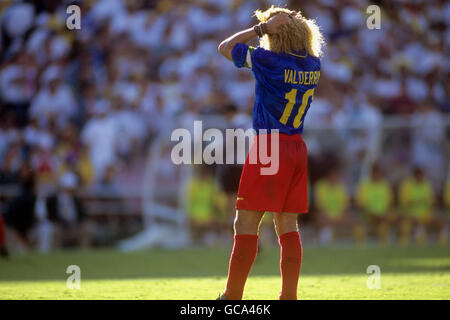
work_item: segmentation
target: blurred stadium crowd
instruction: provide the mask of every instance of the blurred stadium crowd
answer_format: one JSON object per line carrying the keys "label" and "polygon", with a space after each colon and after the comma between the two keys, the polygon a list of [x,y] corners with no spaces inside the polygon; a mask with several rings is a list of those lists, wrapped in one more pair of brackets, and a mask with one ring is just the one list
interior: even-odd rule
{"label": "blurred stadium crowd", "polygon": [[[265,0],[148,0],[22,1],[2,0],[0,6],[0,196],[6,222],[16,228],[22,241],[26,240],[32,230],[38,230],[41,250],[52,248],[48,230],[59,224],[62,238],[82,239],[78,244],[89,245],[89,238],[95,231],[79,191],[139,194],[148,143],[176,117],[188,114],[193,118],[211,114],[232,115],[237,126],[250,126],[254,83],[251,73],[237,69],[217,54],[218,42],[233,32],[253,24],[252,11],[273,4]],[[321,81],[308,117],[306,131],[316,129],[330,138],[323,142],[313,133],[307,140],[311,155],[312,209],[323,214],[316,219],[322,241],[331,241],[332,217],[349,210],[348,198],[355,198],[353,207],[384,215],[394,203],[420,221],[436,212],[440,233],[444,238],[450,209],[450,183],[446,183],[449,159],[448,144],[448,123],[450,83],[450,2],[443,0],[419,1],[369,1],[293,0],[281,2],[316,19],[327,39],[327,49],[323,60]],[[385,156],[374,159],[385,174],[389,188],[358,187],[359,183],[347,177],[352,176],[351,161],[361,161],[369,145],[373,146],[387,117],[407,119],[408,127],[395,131],[388,139]],[[370,3],[381,6],[381,30],[369,30],[366,26],[366,8]],[[66,9],[71,3],[81,7],[81,30],[68,30]],[[393,220],[373,220],[382,236]],[[358,239],[362,239],[361,223],[352,223]],[[338,191],[332,182],[343,180],[343,190]],[[400,197],[395,197],[391,186],[399,189]],[[389,201],[383,207],[374,197]],[[411,229],[411,218],[401,229]],[[20,186],[19,196],[9,187]]]}

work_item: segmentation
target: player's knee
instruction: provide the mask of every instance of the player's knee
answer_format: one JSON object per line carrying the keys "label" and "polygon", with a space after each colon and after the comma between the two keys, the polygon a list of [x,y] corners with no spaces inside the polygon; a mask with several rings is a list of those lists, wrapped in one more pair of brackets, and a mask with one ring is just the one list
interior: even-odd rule
{"label": "player's knee", "polygon": [[294,231],[298,231],[297,222],[297,215],[295,214],[288,214],[283,213],[279,214],[275,214],[274,218],[274,222],[275,230],[278,236],[280,236],[286,233]]}
{"label": "player's knee", "polygon": [[235,234],[257,234],[259,225],[261,218],[262,217],[258,214],[254,214],[247,212],[249,213],[238,213],[234,221],[234,226]]}
{"label": "player's knee", "polygon": [[290,232],[295,231],[297,230],[296,225],[286,224],[275,224],[275,230],[277,235],[280,236],[284,234]]}
{"label": "player's knee", "polygon": [[234,226],[235,234],[256,234],[257,232],[257,224],[253,221],[252,220],[243,218],[237,217],[234,222]]}

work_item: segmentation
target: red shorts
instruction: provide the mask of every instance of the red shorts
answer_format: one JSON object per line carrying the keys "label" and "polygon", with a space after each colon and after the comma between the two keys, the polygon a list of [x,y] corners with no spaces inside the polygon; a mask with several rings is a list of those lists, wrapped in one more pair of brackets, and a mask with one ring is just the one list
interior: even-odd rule
{"label": "red shorts", "polygon": [[[271,149],[270,134],[256,136],[253,141],[241,175],[236,205],[236,209],[274,212],[305,213],[308,211],[307,180],[307,149],[305,144],[301,135],[293,135],[279,134],[279,142],[278,173],[271,175],[265,175],[261,174],[261,168],[267,168],[275,165],[270,163],[266,164],[262,164],[260,159],[252,164],[249,160],[251,153],[254,157],[258,153],[258,149],[261,139],[268,138],[266,143],[268,151],[269,157],[272,156]],[[275,161],[273,156],[271,161]]]}

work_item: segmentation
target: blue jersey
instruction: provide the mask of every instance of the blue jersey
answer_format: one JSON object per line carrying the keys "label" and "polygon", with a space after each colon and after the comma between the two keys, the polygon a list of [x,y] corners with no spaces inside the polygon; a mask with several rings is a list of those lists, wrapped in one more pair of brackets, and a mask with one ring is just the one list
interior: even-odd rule
{"label": "blue jersey", "polygon": [[279,129],[279,132],[290,135],[302,133],[305,117],[313,99],[314,90],[316,89],[320,75],[320,60],[316,57],[309,55],[305,52],[287,53],[278,54],[260,47],[254,48],[242,43],[237,43],[232,51],[232,58],[235,65],[240,68],[245,67],[252,69],[256,81],[255,92],[255,99],[253,111],[253,126],[254,130],[267,129],[269,133],[271,129]]}

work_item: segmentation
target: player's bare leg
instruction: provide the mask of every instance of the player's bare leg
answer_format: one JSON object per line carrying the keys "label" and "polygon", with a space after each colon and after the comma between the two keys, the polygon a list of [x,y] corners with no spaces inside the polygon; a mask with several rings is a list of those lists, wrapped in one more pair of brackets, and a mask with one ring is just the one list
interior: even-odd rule
{"label": "player's bare leg", "polygon": [[249,273],[257,254],[258,242],[258,236],[259,228],[264,212],[257,211],[237,210],[234,222],[234,231],[235,231],[233,248],[230,259],[227,284],[225,292],[221,299],[234,300],[238,300],[242,299],[245,283]]}
{"label": "player's bare leg", "polygon": [[299,235],[297,222],[298,214],[288,213],[274,213],[274,220],[275,230],[279,238],[280,250],[281,250],[280,257],[280,270],[282,278],[282,289],[279,298],[281,300],[297,300],[297,293],[298,281],[302,260],[302,247],[300,237]]}
{"label": "player's bare leg", "polygon": [[234,222],[234,231],[235,235],[247,234],[256,235],[258,234],[260,225],[264,212],[260,211],[237,210]]}

